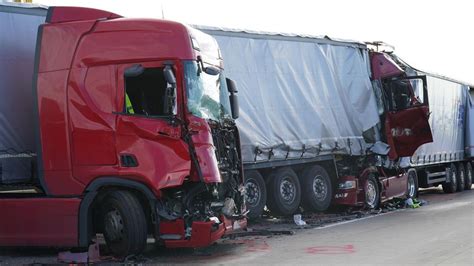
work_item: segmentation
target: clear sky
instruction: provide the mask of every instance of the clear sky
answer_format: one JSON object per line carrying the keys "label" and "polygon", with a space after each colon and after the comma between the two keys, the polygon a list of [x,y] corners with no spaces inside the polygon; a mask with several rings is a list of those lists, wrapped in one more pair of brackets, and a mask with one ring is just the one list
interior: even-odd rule
{"label": "clear sky", "polygon": [[161,18],[163,13],[166,19],[192,24],[282,32],[301,33],[315,35],[327,35],[331,37],[364,41],[383,41],[395,46],[395,52],[407,62],[418,69],[440,74],[474,84],[474,48],[474,25],[473,20],[474,2],[467,0],[344,0],[293,0],[289,1],[245,0],[133,0],[129,1],[109,0],[33,0],[33,2],[48,5],[66,5],[85,6],[108,10],[129,17],[152,17]]}

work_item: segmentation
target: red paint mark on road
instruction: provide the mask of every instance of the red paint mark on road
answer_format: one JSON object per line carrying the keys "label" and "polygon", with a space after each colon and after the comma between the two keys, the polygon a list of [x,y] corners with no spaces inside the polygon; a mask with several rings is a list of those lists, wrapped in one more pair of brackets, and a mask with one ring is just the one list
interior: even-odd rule
{"label": "red paint mark on road", "polygon": [[329,255],[338,254],[346,254],[355,253],[356,251],[353,245],[345,245],[343,246],[318,246],[310,247],[306,248],[306,253],[311,254],[325,254]]}
{"label": "red paint mark on road", "polygon": [[268,251],[270,250],[270,246],[264,241],[262,242],[258,242],[251,240],[251,241],[246,242],[247,246],[246,252],[263,252]]}
{"label": "red paint mark on road", "polygon": [[256,239],[247,239],[235,240],[227,241],[227,243],[238,244],[242,244],[246,247],[245,251],[248,252],[256,252],[269,251],[271,248],[269,244],[265,241],[260,240],[259,238],[254,238]]}

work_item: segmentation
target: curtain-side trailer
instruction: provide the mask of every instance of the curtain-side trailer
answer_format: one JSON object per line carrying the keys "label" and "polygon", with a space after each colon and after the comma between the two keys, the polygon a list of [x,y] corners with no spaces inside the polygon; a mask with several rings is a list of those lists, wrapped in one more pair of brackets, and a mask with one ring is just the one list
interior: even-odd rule
{"label": "curtain-side trailer", "polygon": [[[364,43],[334,40],[328,38],[243,31],[204,27],[199,28],[216,38],[226,63],[226,74],[239,84],[241,115],[237,123],[241,133],[242,155],[245,170],[246,200],[251,217],[259,217],[266,205],[273,214],[286,215],[294,213],[301,205],[305,210],[324,211],[332,204],[379,206],[379,202],[395,197],[416,195],[416,172],[412,169],[402,169],[400,165],[406,161],[402,157],[410,156],[419,145],[431,141],[431,135],[426,116],[428,110],[427,101],[414,99],[410,84],[403,70],[391,59],[382,53],[370,52]],[[381,101],[383,93],[390,94],[391,104]],[[424,77],[411,78],[423,83]]]}
{"label": "curtain-side trailer", "polygon": [[[428,187],[442,185],[444,192],[452,193],[466,189],[471,189],[472,183],[472,172],[474,125],[474,111],[472,99],[470,95],[471,85],[441,75],[424,72],[409,65],[392,53],[392,58],[405,69],[409,76],[425,75],[427,80],[430,106],[430,116],[429,121],[433,135],[433,142],[420,146],[413,155],[410,160],[411,167],[417,170],[420,187]],[[416,94],[422,97],[422,91],[417,88],[418,84],[414,84]]]}

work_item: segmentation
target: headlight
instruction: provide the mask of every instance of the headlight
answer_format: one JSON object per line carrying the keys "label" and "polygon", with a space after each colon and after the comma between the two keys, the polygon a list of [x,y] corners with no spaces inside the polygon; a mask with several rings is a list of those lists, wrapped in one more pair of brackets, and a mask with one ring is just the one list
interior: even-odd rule
{"label": "headlight", "polygon": [[351,181],[346,181],[338,184],[338,188],[341,189],[351,189],[356,188],[356,181],[354,180],[349,180]]}

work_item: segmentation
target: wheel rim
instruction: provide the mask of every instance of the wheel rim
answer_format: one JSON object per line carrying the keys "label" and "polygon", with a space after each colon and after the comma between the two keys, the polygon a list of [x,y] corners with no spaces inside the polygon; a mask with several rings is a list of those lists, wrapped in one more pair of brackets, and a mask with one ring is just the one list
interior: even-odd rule
{"label": "wheel rim", "polygon": [[119,241],[123,239],[124,237],[124,226],[122,217],[119,211],[115,209],[113,209],[106,213],[104,223],[104,233],[107,239],[113,242]]}
{"label": "wheel rim", "polygon": [[415,196],[415,190],[416,186],[415,185],[415,181],[412,175],[410,175],[408,181],[408,189],[409,193],[408,195],[410,198]]}
{"label": "wheel rim", "polygon": [[291,180],[289,177],[285,177],[281,183],[280,186],[280,193],[282,197],[283,200],[288,203],[291,203],[295,200],[296,196],[296,189],[295,185]]}
{"label": "wheel rim", "polygon": [[372,181],[369,180],[367,184],[366,193],[366,202],[369,207],[374,207],[376,202],[377,192],[375,185]]}
{"label": "wheel rim", "polygon": [[472,170],[468,169],[467,174],[467,178],[468,180],[467,185],[471,184],[472,186]]}
{"label": "wheel rim", "polygon": [[317,200],[323,200],[327,197],[328,191],[328,187],[324,180],[322,176],[318,175],[313,180],[313,192]]}
{"label": "wheel rim", "polygon": [[253,179],[249,179],[246,183],[246,202],[250,205],[255,207],[260,200],[261,196],[261,191],[258,185]]}
{"label": "wheel rim", "polygon": [[464,188],[465,183],[464,180],[465,180],[464,171],[461,171],[460,174],[460,187]]}

